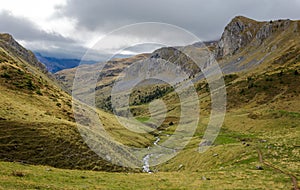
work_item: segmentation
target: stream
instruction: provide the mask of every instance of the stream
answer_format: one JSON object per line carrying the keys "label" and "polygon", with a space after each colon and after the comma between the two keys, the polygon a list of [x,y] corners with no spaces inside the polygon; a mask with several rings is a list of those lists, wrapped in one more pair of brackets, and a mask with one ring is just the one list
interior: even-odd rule
{"label": "stream", "polygon": [[[176,153],[177,150],[173,148],[166,147],[158,144],[160,142],[161,138],[159,136],[155,136],[156,140],[153,143],[154,146],[161,148],[161,149],[158,150],[158,152],[153,152],[145,155],[142,160],[143,164],[142,169],[143,167],[143,172],[148,173],[152,173],[151,169],[150,168],[150,159],[158,159],[160,158],[169,152],[169,153],[171,152]],[[165,135],[161,134],[162,132],[162,131],[158,131],[158,134],[169,137],[171,135],[167,134]],[[148,150],[149,150],[153,147],[151,147],[149,145]]]}
{"label": "stream", "polygon": [[[150,166],[149,162],[150,158],[155,154],[148,154],[144,157],[143,158],[143,172],[150,173],[152,173],[151,169],[150,171]],[[160,137],[156,136],[158,137],[155,137],[156,139],[154,143],[153,143],[155,146],[159,146],[158,143],[160,141]],[[149,150],[151,147],[148,147]]]}

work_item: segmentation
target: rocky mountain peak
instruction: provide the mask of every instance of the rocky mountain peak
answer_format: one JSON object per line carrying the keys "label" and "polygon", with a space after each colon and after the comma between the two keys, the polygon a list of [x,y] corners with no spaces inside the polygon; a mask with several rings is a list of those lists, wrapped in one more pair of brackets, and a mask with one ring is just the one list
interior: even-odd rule
{"label": "rocky mountain peak", "polygon": [[241,16],[237,16],[226,26],[221,38],[218,44],[217,43],[216,56],[220,57],[234,54],[236,51],[243,47],[244,47],[250,43],[255,36],[255,33],[258,31],[260,23],[251,19]]}
{"label": "rocky mountain peak", "polygon": [[[253,20],[249,18],[242,16],[238,16],[233,18],[229,24],[225,28],[221,38],[217,44],[215,53],[217,58],[220,58],[226,56],[235,54],[239,50],[245,47],[251,43],[255,46],[263,44],[261,43],[274,34],[278,32],[282,32],[288,29],[292,21],[288,19],[286,20],[281,20],[261,22]],[[294,26],[295,30],[299,27]]]}

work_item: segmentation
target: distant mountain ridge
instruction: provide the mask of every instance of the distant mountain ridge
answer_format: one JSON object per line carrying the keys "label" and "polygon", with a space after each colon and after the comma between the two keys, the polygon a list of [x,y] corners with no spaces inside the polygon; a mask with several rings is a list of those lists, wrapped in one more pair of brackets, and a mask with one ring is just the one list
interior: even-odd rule
{"label": "distant mountain ridge", "polygon": [[[237,16],[230,21],[224,29],[222,36],[219,40],[204,42],[200,42],[183,47],[163,47],[156,50],[146,57],[140,56],[140,58],[129,61],[118,59],[118,63],[127,62],[127,67],[134,63],[134,61],[140,61],[150,59],[163,59],[171,62],[178,66],[195,81],[200,80],[205,78],[200,69],[191,59],[182,53],[182,50],[186,51],[190,51],[195,54],[205,53],[208,49],[218,62],[224,74],[229,74],[243,72],[247,75],[248,73],[255,72],[260,73],[266,70],[273,70],[289,63],[299,58],[299,30],[300,25],[299,21],[286,20],[268,21],[257,21],[241,16]],[[102,73],[103,76],[96,87],[96,91],[100,94],[97,98],[99,103],[99,107],[107,109],[106,103],[109,97],[109,91],[115,79],[121,71],[119,64],[109,64],[110,68]],[[75,73],[76,67],[74,68],[61,71],[56,73],[57,79],[61,81],[71,90],[73,78]],[[209,60],[202,60],[201,64],[205,67],[209,64]],[[86,70],[94,70],[95,65],[87,65]],[[108,83],[103,81],[111,81]],[[101,84],[102,81],[106,84]]]}
{"label": "distant mountain ridge", "polygon": [[54,73],[55,73],[61,70],[66,69],[73,68],[77,66],[81,63],[82,64],[93,64],[97,62],[95,61],[83,61],[79,59],[71,58],[59,58],[47,56],[43,56],[41,53],[37,52],[35,52],[35,55],[39,61],[43,63],[46,67],[49,72]]}

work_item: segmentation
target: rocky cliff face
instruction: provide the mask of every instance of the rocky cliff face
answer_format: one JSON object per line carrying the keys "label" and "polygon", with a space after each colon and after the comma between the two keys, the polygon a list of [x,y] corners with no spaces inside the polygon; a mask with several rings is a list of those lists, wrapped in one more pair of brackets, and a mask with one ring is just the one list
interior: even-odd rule
{"label": "rocky cliff face", "polygon": [[274,21],[266,22],[262,25],[257,33],[256,32],[255,39],[258,43],[259,44],[263,43],[262,42],[273,34],[277,32],[282,32],[289,28],[290,24],[291,24],[291,20],[276,20],[278,21]]}
{"label": "rocky cliff face", "polygon": [[221,57],[234,54],[236,52],[241,48],[246,46],[247,45],[252,41],[255,36],[255,35],[259,28],[260,23],[242,16],[238,16],[233,19],[226,27],[218,44],[217,43],[216,54],[217,57]]}
{"label": "rocky cliff face", "polygon": [[[265,40],[277,32],[282,32],[288,29],[291,24],[291,20],[281,20],[265,22],[260,22],[241,16],[237,16],[227,25],[223,33],[221,38],[217,44],[215,54],[217,58],[221,58],[225,56],[229,56],[234,54],[245,47],[250,44],[254,46],[257,46],[262,44],[264,40]],[[298,27],[293,26],[297,29]]]}

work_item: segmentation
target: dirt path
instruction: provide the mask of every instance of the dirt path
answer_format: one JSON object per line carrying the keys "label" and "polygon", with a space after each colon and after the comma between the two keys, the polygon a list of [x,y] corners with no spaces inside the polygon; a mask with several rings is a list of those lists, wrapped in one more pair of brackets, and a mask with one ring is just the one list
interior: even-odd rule
{"label": "dirt path", "polygon": [[284,171],[279,168],[276,167],[265,161],[264,161],[262,153],[260,149],[258,147],[257,149],[259,160],[259,162],[277,171],[278,172],[282,173],[290,177],[292,181],[294,188],[292,189],[296,190],[300,190],[298,186],[297,178],[294,175]]}

